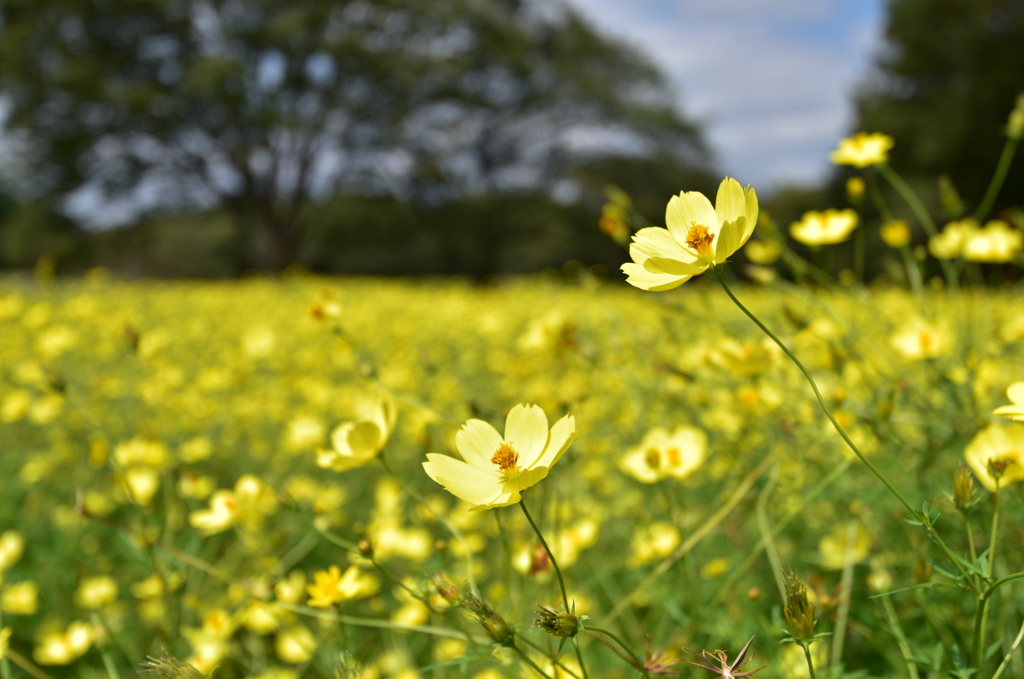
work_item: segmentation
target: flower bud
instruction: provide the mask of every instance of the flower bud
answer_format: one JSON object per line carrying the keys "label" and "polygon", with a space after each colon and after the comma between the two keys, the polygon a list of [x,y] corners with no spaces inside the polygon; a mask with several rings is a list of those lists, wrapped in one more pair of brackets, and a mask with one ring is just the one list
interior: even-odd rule
{"label": "flower bud", "polygon": [[899,219],[895,219],[884,223],[880,228],[880,234],[882,239],[888,247],[895,249],[900,248],[910,243],[911,237],[911,231],[906,221]]}
{"label": "flower bud", "polygon": [[848,199],[852,205],[859,205],[862,200],[866,190],[866,186],[863,178],[859,176],[849,177],[846,183],[846,190]]}
{"label": "flower bud", "polygon": [[361,539],[357,544],[357,548],[360,554],[364,557],[372,559],[374,552],[372,544],[369,540],[365,539]]}
{"label": "flower bud", "polygon": [[794,573],[786,574],[784,583],[786,595],[786,600],[784,608],[784,616],[791,633],[796,640],[809,640],[813,638],[815,621],[813,605],[808,601],[806,586]]}
{"label": "flower bud", "polygon": [[452,585],[441,575],[436,575],[431,579],[439,595],[450,605],[457,605],[461,597],[459,591]]}
{"label": "flower bud", "polygon": [[458,604],[464,608],[470,611],[477,620],[488,637],[497,643],[505,646],[514,644],[514,633],[501,616],[492,609],[467,588],[465,587]]}
{"label": "flower bud", "polygon": [[959,193],[953,184],[951,178],[946,174],[941,174],[938,179],[938,186],[940,202],[948,217],[953,220],[958,220],[963,216],[964,206]]}
{"label": "flower bud", "polygon": [[954,504],[957,510],[965,515],[970,512],[973,503],[972,498],[974,487],[974,481],[973,476],[966,466],[962,462],[954,475],[953,484],[953,492]]}
{"label": "flower bud", "polygon": [[570,613],[561,612],[550,607],[540,606],[537,612],[538,617],[534,622],[534,626],[539,627],[549,635],[561,637],[575,637],[580,628],[579,623],[579,619],[574,614]]}

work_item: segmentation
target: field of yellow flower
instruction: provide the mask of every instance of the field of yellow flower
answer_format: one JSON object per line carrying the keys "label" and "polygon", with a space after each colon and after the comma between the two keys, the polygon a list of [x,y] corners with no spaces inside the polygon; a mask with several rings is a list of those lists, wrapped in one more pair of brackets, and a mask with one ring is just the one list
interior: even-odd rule
{"label": "field of yellow flower", "polygon": [[[768,665],[763,676],[806,677],[805,646],[820,676],[970,676],[982,586],[1020,571],[1024,461],[1024,426],[992,413],[1022,417],[1024,369],[1024,297],[1011,291],[943,293],[855,287],[814,290],[782,282],[733,290],[806,366],[835,418],[863,454],[907,499],[914,515],[854,456],[822,411],[804,376],[705,274],[673,292],[654,294],[588,279],[573,283],[542,277],[475,288],[459,281],[411,282],[297,276],[226,283],[119,283],[98,274],[68,282],[0,281],[0,676],[127,678],[148,661],[160,676],[272,679],[307,677],[631,677],[701,670],[681,662],[730,663],[753,635],[745,671]],[[1018,582],[988,597],[982,643],[988,678],[1010,648],[1024,613]],[[1021,660],[1013,659],[1005,671],[1020,677]]]}

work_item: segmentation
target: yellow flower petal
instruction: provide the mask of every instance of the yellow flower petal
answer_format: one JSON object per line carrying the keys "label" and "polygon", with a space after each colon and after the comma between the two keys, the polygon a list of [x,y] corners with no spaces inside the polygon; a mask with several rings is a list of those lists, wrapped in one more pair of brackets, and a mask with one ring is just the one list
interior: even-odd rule
{"label": "yellow flower petal", "polygon": [[490,472],[496,469],[490,460],[503,441],[502,437],[493,426],[486,422],[478,419],[469,419],[456,434],[455,445],[457,450],[466,462],[478,469]]}
{"label": "yellow flower petal", "polygon": [[551,467],[556,463],[578,436],[578,432],[575,428],[574,416],[566,415],[556,422],[551,429],[548,444],[544,452],[536,462],[535,466]]}
{"label": "yellow flower petal", "polygon": [[680,243],[686,243],[687,233],[692,223],[706,226],[712,234],[718,234],[720,227],[716,213],[708,198],[701,193],[696,191],[682,193],[671,198],[666,209],[666,226],[675,240]]}
{"label": "yellow flower petal", "polygon": [[627,276],[627,282],[637,288],[650,291],[664,291],[672,289],[681,285],[690,279],[692,275],[678,276],[660,273],[653,273],[646,270],[642,264],[632,262],[621,265],[621,269]]}
{"label": "yellow flower petal", "polygon": [[512,443],[519,455],[518,466],[525,469],[532,467],[544,451],[549,435],[547,419],[542,409],[535,405],[519,404],[512,408],[507,417],[505,431],[505,441]]}
{"label": "yellow flower petal", "polygon": [[457,497],[471,504],[480,505],[489,505],[501,496],[504,477],[498,470],[484,471],[466,463],[444,455],[428,454],[428,461],[423,463],[424,470],[431,478]]}

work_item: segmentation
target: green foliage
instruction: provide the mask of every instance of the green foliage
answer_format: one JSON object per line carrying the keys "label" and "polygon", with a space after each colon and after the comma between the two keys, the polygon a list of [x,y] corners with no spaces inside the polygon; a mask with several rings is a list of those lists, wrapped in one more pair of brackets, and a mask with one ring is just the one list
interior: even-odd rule
{"label": "green foliage", "polygon": [[[929,196],[935,196],[934,178],[946,172],[964,196],[972,197],[967,209],[974,210],[983,195],[1005,139],[1003,132],[1016,98],[1024,89],[1024,5],[1014,0],[891,0],[888,8],[887,45],[878,62],[878,73],[858,97],[859,113],[858,130],[886,132],[897,140],[890,154],[893,164],[910,176],[927,176]],[[1024,163],[1013,166],[996,203],[995,214],[1008,205],[1024,203]]]}

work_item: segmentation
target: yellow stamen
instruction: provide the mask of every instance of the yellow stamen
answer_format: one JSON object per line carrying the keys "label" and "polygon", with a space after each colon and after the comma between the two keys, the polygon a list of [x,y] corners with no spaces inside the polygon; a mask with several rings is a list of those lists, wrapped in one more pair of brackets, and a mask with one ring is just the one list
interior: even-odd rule
{"label": "yellow stamen", "polygon": [[502,471],[507,471],[515,466],[519,458],[519,455],[513,446],[513,442],[502,442],[492,457],[491,462],[499,466]]}
{"label": "yellow stamen", "polygon": [[686,245],[692,249],[702,257],[713,257],[712,243],[716,235],[709,232],[708,227],[692,221],[686,237]]}

